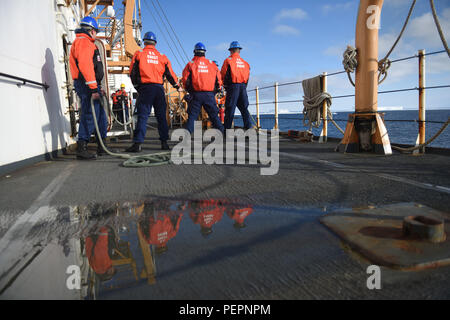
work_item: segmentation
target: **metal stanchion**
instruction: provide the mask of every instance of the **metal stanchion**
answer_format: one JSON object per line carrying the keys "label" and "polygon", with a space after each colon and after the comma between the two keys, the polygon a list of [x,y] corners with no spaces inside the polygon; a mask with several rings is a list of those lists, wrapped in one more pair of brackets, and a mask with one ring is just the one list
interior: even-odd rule
{"label": "metal stanchion", "polygon": [[259,101],[259,90],[258,85],[255,90],[256,94],[256,106],[257,122],[257,128],[259,131],[260,127],[260,118]]}
{"label": "metal stanchion", "polygon": [[274,130],[278,130],[279,129],[278,122],[278,82],[276,82],[275,85],[275,123]]}
{"label": "metal stanchion", "polygon": [[[418,139],[417,144],[420,145],[425,143],[425,131],[426,109],[426,92],[425,88],[426,84],[425,75],[425,50],[418,50],[419,64],[419,128]],[[425,153],[425,146],[416,151],[421,154]]]}
{"label": "metal stanchion", "polygon": [[[321,134],[319,139],[319,143],[326,143],[327,141],[327,133],[328,125],[327,114],[327,110],[328,108],[326,99],[323,101],[322,110],[323,126]],[[324,72],[321,78],[322,86],[322,92],[326,92],[327,90],[327,72]]]}

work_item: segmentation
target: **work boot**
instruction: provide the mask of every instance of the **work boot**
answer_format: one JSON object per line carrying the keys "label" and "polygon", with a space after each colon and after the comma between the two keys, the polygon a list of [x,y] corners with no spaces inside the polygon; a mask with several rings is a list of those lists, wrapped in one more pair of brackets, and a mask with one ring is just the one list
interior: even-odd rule
{"label": "work boot", "polygon": [[141,144],[139,143],[133,143],[133,145],[124,151],[127,152],[138,153],[142,151]]}
{"label": "work boot", "polygon": [[95,160],[97,155],[89,153],[87,149],[87,142],[83,140],[81,140],[77,142],[77,153],[76,153],[78,161],[79,160]]}
{"label": "work boot", "polygon": [[168,141],[161,141],[161,149],[164,150],[170,150],[170,148],[167,142]]}

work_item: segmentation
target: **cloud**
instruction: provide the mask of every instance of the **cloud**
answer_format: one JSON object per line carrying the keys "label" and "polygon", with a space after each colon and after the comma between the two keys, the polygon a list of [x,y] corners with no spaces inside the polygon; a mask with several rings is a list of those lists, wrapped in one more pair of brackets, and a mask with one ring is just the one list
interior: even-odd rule
{"label": "cloud", "polygon": [[355,2],[353,1],[349,1],[349,2],[333,4],[327,4],[322,6],[322,10],[324,14],[328,14],[329,12],[336,11],[340,11],[348,9],[354,6],[355,4]]}
{"label": "cloud", "polygon": [[283,9],[274,17],[275,21],[280,21],[285,19],[302,20],[307,18],[308,17],[307,13],[303,10],[299,8],[296,8],[292,9]]}
{"label": "cloud", "polygon": [[272,29],[272,33],[273,33],[286,36],[291,35],[292,35],[296,36],[300,34],[300,31],[297,29],[293,27],[287,25],[283,25],[281,24],[276,26]]}
{"label": "cloud", "polygon": [[[430,56],[426,57],[426,65],[427,73],[436,74],[447,74],[447,76],[450,72],[450,65],[448,56],[446,53],[442,53],[442,54]],[[447,77],[447,81],[448,83],[448,79]]]}
{"label": "cloud", "polygon": [[223,43],[220,43],[212,47],[212,49],[219,51],[224,51],[228,50],[229,46],[229,43],[225,42],[221,42]]}
{"label": "cloud", "polygon": [[[327,56],[342,57],[344,52],[346,49],[347,48],[347,44],[341,44],[343,45],[337,45],[331,46],[327,48],[323,51],[323,54]],[[353,46],[354,41],[347,43],[349,44],[351,43]]]}
{"label": "cloud", "polygon": [[[416,18],[412,19],[408,27],[406,32],[406,36],[412,38],[423,47],[424,45],[430,47],[437,48],[442,47],[442,43],[437,30],[432,14],[429,12]],[[438,15],[443,33],[447,40],[450,36],[450,8],[448,8],[443,11],[441,15]]]}
{"label": "cloud", "polygon": [[[298,100],[302,99],[303,94],[302,83],[294,83],[292,82],[298,82],[313,76],[313,75],[305,73],[301,73],[294,76],[280,76],[280,74],[264,73],[264,74],[251,75],[248,87],[249,91],[253,89],[257,86],[260,88],[267,88],[260,90],[260,102],[274,101],[274,83],[277,82],[281,85],[288,83],[292,83],[294,84],[279,86],[279,101],[290,100]],[[254,90],[249,94],[249,98],[254,103],[255,95]],[[270,104],[264,104],[261,106],[274,107]],[[283,108],[288,106],[283,104]],[[294,105],[298,105],[298,103],[293,103]]]}

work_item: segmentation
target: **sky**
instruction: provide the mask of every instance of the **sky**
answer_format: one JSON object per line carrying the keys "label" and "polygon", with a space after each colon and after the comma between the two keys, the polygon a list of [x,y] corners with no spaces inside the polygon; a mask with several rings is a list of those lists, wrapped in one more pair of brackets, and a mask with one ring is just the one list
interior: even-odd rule
{"label": "sky", "polygon": [[[158,0],[190,60],[193,55],[193,47],[198,42],[204,43],[207,49],[206,58],[219,61],[220,67],[229,54],[228,47],[231,41],[239,41],[243,49],[240,55],[252,66],[248,89],[282,83],[300,81],[326,72],[330,73],[343,70],[342,55],[347,45],[354,45],[356,22],[359,0],[279,0],[275,1],[261,0],[231,0],[225,1],[177,0],[168,1]],[[418,0],[405,34],[389,58],[394,59],[415,55],[420,48],[430,52],[444,50],[433,20],[428,0]],[[381,15],[381,28],[379,32],[379,58],[386,54],[394,42],[405,20],[412,0],[385,0]],[[156,0],[141,0],[143,32],[153,31],[158,39],[157,49],[168,56],[176,73],[180,76],[187,59],[180,48],[180,56],[171,42],[172,49],[178,57],[179,63],[168,46],[165,37],[170,40],[165,29],[171,30],[170,26],[163,26],[153,5],[159,6]],[[418,87],[418,65],[417,58],[392,64],[387,80],[379,86],[379,91]],[[426,57],[426,86],[450,85],[450,58],[444,53]],[[418,110],[418,91],[410,91],[403,93],[379,95],[379,107],[400,107]],[[450,88],[427,90],[427,109],[450,109]],[[355,93],[345,74],[328,77],[328,92],[334,96]],[[434,0],[446,40],[450,44],[450,0]],[[279,100],[301,100],[303,95],[301,84],[279,87]],[[354,111],[354,98],[333,99],[332,111]],[[279,104],[280,112],[302,112],[302,103]],[[274,88],[260,90],[260,102],[274,100]],[[273,104],[261,105],[261,112],[271,112],[274,108]],[[249,93],[250,103],[255,103],[254,91]],[[254,113],[255,105],[250,105],[249,110]],[[122,6],[120,1],[116,1],[116,7]]]}

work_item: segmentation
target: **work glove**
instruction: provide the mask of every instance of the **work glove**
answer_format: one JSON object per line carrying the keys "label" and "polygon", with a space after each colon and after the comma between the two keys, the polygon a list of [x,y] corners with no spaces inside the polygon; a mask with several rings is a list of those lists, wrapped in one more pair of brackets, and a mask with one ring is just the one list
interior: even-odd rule
{"label": "work glove", "polygon": [[95,100],[100,100],[100,96],[101,97],[99,92],[94,92],[96,93],[92,93],[92,98]]}

